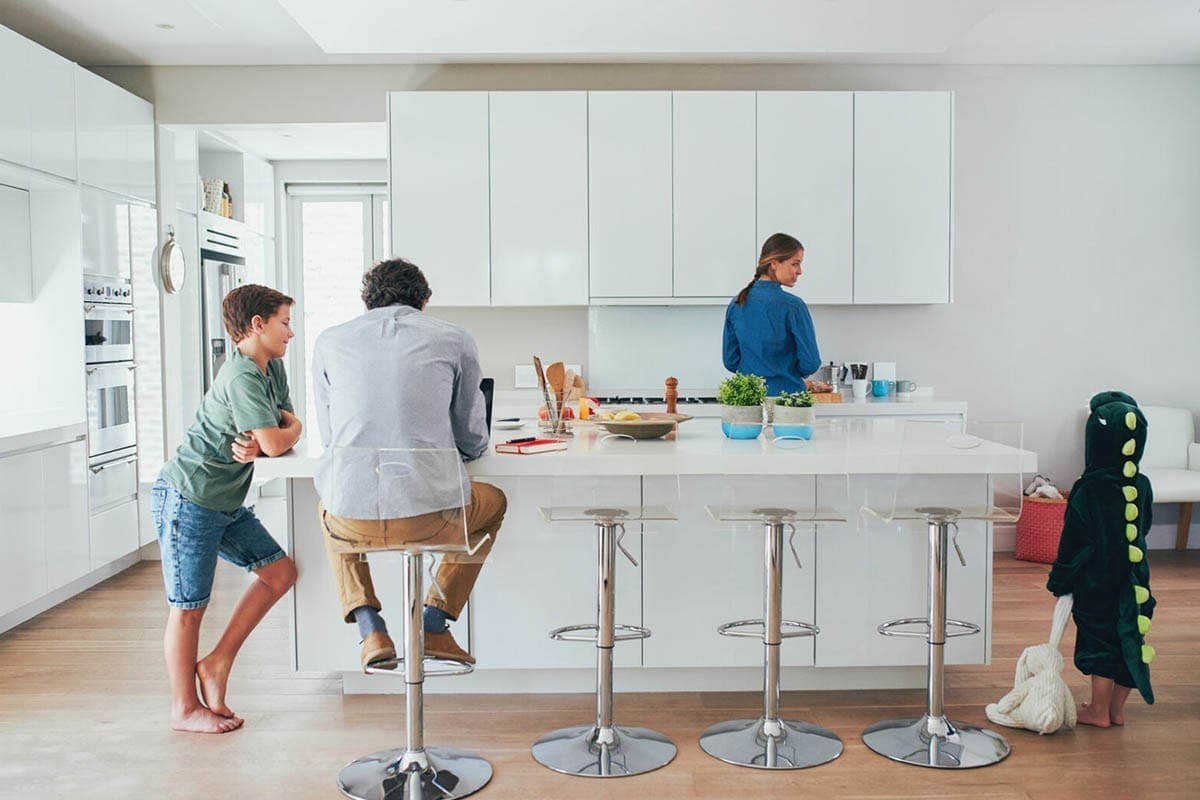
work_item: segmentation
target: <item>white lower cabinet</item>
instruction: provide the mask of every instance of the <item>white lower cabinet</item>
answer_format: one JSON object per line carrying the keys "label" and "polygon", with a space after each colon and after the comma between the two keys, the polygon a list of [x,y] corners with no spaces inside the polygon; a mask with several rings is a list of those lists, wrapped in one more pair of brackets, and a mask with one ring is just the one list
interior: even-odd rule
{"label": "white lower cabinet", "polygon": [[46,543],[43,508],[42,456],[40,450],[0,457],[0,616],[40,597],[47,590]]}
{"label": "white lower cabinet", "polygon": [[45,486],[45,515],[47,591],[53,591],[87,574],[91,569],[88,506],[87,441],[80,441],[42,451]]}
{"label": "white lower cabinet", "polygon": [[139,546],[138,513],[138,504],[135,500],[117,506],[92,516],[90,522],[91,558],[91,569],[97,569],[137,550]]}
{"label": "white lower cabinet", "polygon": [[[482,669],[529,668],[595,668],[596,650],[590,643],[552,641],[547,634],[556,627],[596,623],[596,581],[597,547],[595,526],[588,522],[546,524],[538,513],[539,505],[585,504],[602,498],[592,493],[586,479],[580,479],[576,490],[571,479],[509,478],[484,480],[505,491],[509,505],[493,551],[479,577],[472,598],[472,649]],[[618,624],[642,625],[642,572],[617,551],[615,616]],[[639,666],[642,662],[642,641],[617,642],[614,656],[616,666]],[[629,524],[622,543],[641,563],[641,537],[636,524]],[[621,478],[618,494],[631,487],[636,493],[638,477]]]}

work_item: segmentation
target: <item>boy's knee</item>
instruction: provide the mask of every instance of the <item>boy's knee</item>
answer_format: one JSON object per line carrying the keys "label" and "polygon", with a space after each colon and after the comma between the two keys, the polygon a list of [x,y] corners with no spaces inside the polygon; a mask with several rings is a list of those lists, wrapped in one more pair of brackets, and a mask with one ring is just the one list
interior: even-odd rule
{"label": "boy's knee", "polygon": [[185,608],[183,609],[177,608],[171,609],[181,624],[186,625],[198,626],[201,622],[207,607],[200,607],[198,608]]}
{"label": "boy's knee", "polygon": [[298,571],[294,561],[286,556],[258,571],[257,576],[274,591],[280,595],[295,585],[298,576]]}

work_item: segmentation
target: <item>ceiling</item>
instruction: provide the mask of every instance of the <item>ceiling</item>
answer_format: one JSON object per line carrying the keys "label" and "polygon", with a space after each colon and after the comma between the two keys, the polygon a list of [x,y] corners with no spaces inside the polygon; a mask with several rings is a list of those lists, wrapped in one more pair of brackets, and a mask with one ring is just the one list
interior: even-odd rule
{"label": "ceiling", "polygon": [[84,65],[233,65],[503,62],[868,63],[979,64],[1200,64],[1200,0],[601,0],[188,0],[5,0],[0,5],[0,22]]}

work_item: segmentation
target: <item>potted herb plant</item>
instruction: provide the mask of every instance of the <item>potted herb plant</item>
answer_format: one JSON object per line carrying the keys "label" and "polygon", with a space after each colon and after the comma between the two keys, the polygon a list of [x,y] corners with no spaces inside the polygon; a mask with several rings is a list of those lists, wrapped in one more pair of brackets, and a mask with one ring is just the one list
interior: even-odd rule
{"label": "potted herb plant", "polygon": [[784,392],[774,400],[773,421],[773,430],[776,437],[786,436],[811,439],[815,419],[814,400],[807,390],[794,393]]}
{"label": "potted herb plant", "polygon": [[722,421],[721,425],[724,435],[732,439],[752,439],[758,437],[763,427],[763,403],[766,397],[766,380],[762,377],[751,374],[735,373],[720,383],[718,390],[718,400],[722,405]]}

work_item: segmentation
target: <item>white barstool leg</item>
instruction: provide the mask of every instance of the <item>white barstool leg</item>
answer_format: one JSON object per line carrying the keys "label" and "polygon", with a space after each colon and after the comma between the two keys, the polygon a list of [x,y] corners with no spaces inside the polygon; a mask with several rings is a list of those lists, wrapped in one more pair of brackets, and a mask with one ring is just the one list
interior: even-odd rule
{"label": "white barstool leg", "polygon": [[[993,731],[950,720],[944,713],[944,651],[948,624],[975,634],[979,626],[946,619],[948,532],[952,517],[931,514],[928,518],[928,644],[927,713],[920,718],[881,721],[867,728],[862,735],[865,744],[877,753],[893,760],[919,766],[948,769],[972,768],[998,763],[1010,754],[1011,748],[1005,739]],[[880,626],[880,632],[887,634],[889,625],[912,623],[916,620],[901,620]]]}
{"label": "white barstool leg", "polygon": [[[817,635],[817,626],[788,621],[789,633],[783,633],[782,602],[783,522],[778,519],[766,519],[764,523],[765,554],[764,565],[764,615],[761,634],[764,647],[764,669],[763,716],[756,719],[737,719],[716,724],[703,731],[699,744],[708,754],[722,761],[736,765],[767,769],[795,769],[816,766],[836,759],[843,752],[843,744],[837,735],[826,729],[806,722],[780,719],[780,646],[784,637]],[[736,630],[740,627],[758,625],[759,620],[744,620],[721,626],[719,631],[725,635],[758,636]]]}
{"label": "white barstool leg", "polygon": [[[543,736],[532,746],[532,755],[540,763],[558,772],[587,777],[617,777],[645,773],[666,765],[676,756],[677,748],[665,735],[649,729],[613,724],[613,648],[616,641],[646,638],[650,633],[643,628],[615,625],[615,598],[617,530],[619,524],[612,517],[597,519],[597,620],[595,637],[576,636],[568,632],[589,629],[590,625],[570,626],[551,632],[552,638],[571,641],[594,641],[597,649],[597,711],[595,724],[558,729]],[[631,633],[618,635],[617,628]]]}
{"label": "white barstool leg", "polygon": [[405,608],[405,647],[403,663],[406,694],[406,748],[376,752],[353,761],[339,772],[337,783],[342,793],[355,800],[449,800],[470,796],[485,786],[492,778],[492,766],[484,758],[453,747],[425,747],[423,736],[423,683],[425,678],[423,636],[422,553],[404,552],[405,577],[403,587],[403,600]]}

